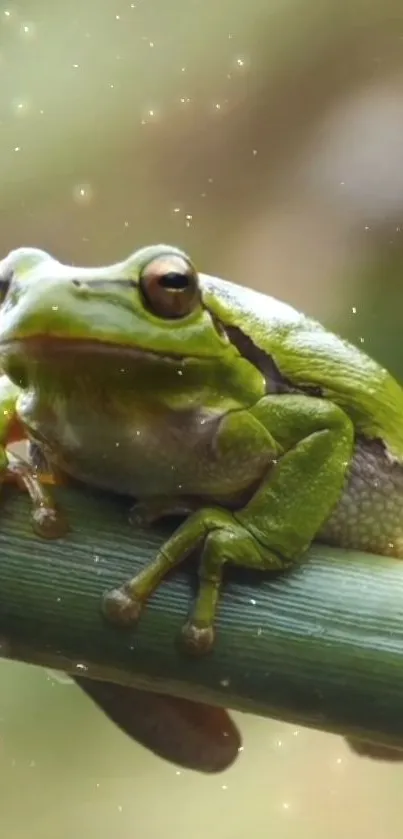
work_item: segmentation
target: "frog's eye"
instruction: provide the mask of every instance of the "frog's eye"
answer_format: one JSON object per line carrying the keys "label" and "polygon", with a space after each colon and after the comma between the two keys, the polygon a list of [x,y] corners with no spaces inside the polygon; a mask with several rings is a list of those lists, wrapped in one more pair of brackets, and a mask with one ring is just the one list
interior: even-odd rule
{"label": "frog's eye", "polygon": [[197,273],[188,261],[184,257],[167,255],[153,260],[144,267],[140,275],[140,288],[148,306],[157,316],[172,319],[184,317],[196,308],[200,299],[200,292]]}
{"label": "frog's eye", "polygon": [[0,265],[0,305],[3,303],[10,287],[11,281],[14,273],[12,269],[8,268],[2,270]]}

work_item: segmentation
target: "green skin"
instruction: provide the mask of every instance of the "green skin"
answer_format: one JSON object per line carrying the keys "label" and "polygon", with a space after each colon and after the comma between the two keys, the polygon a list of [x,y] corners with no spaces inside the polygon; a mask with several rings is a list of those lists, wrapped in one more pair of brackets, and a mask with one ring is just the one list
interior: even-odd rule
{"label": "green skin", "polygon": [[[167,514],[189,514],[153,561],[134,578],[105,596],[102,609],[106,618],[122,626],[138,621],[143,605],[169,571],[197,548],[200,554],[198,595],[181,635],[186,649],[197,654],[211,650],[214,637],[214,619],[225,563],[266,571],[278,570],[297,562],[314,540],[403,558],[403,390],[390,375],[367,356],[282,302],[196,271],[186,254],[164,245],[141,249],[123,262],[104,268],[68,268],[42,251],[24,248],[11,252],[0,265],[3,300],[0,316],[0,364],[5,374],[0,381],[0,467],[5,478],[10,475],[23,483],[34,501],[34,525],[43,535],[58,536],[62,526],[47,490],[28,466],[11,459],[6,447],[17,436],[27,436],[40,451],[53,472],[138,499],[132,515],[138,523],[149,523]],[[144,278],[155,273],[163,279],[147,296]]]}
{"label": "green skin", "polygon": [[[227,562],[264,571],[283,568],[299,560],[314,539],[403,558],[403,391],[393,378],[367,356],[284,303],[216,278],[196,273],[186,254],[164,245],[139,250],[125,261],[105,268],[85,269],[65,266],[43,251],[25,247],[12,252],[0,263],[0,364],[4,373],[0,380],[0,477],[22,484],[33,500],[33,525],[41,536],[58,537],[67,527],[47,488],[48,477],[9,453],[8,444],[19,439],[30,439],[36,459],[58,478],[71,476],[89,484],[136,497],[133,519],[147,524],[164,515],[183,513],[190,515],[151,563],[136,577],[104,597],[103,614],[122,627],[138,620],[143,605],[167,572],[195,549],[199,549],[199,594],[181,636],[187,650],[198,655],[212,649],[214,620],[223,567]],[[81,679],[80,685],[124,731],[160,755],[181,765],[205,771],[218,771],[234,762],[239,746],[239,735],[224,710]],[[389,760],[403,758],[400,751],[351,740],[349,745],[362,755]],[[152,293],[143,279],[151,272],[163,282]]]}

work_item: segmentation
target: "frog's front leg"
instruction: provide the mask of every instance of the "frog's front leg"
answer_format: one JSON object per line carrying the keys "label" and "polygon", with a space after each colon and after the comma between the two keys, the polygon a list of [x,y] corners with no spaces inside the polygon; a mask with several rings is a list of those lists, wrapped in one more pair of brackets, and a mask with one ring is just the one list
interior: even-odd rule
{"label": "frog's front leg", "polygon": [[138,619],[143,604],[155,589],[167,572],[197,548],[202,550],[199,571],[199,590],[195,605],[181,635],[189,651],[200,653],[209,650],[213,644],[215,611],[224,565],[228,563],[260,570],[276,570],[298,560],[311,543],[340,497],[353,451],[354,431],[352,423],[345,413],[330,401],[303,395],[264,396],[251,411],[228,416],[221,426],[217,446],[227,451],[233,445],[235,453],[240,446],[251,445],[261,440],[262,446],[280,444],[282,452],[271,465],[251,499],[244,507],[234,512],[218,508],[203,508],[192,514],[164,545],[155,559],[134,578],[120,588],[107,594],[104,601],[104,613],[117,624],[129,624]]}
{"label": "frog's front leg", "polygon": [[32,503],[32,525],[37,534],[46,538],[57,538],[64,534],[67,528],[66,520],[57,509],[51,495],[43,485],[52,481],[39,474],[35,466],[7,450],[8,445],[26,438],[22,427],[19,422],[16,408],[20,391],[7,377],[3,376],[0,379],[0,482],[13,482],[28,492]]}

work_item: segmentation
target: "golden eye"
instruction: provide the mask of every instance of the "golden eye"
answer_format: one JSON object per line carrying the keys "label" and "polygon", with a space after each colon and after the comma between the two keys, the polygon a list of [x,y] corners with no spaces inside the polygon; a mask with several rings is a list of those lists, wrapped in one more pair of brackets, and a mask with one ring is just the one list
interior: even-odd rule
{"label": "golden eye", "polygon": [[4,300],[10,287],[13,274],[13,270],[9,268],[8,269],[0,270],[0,305]]}
{"label": "golden eye", "polygon": [[175,319],[184,317],[196,308],[200,299],[200,292],[197,274],[191,264],[182,257],[166,255],[153,260],[143,268],[140,277],[140,288],[148,306],[157,316],[166,318]]}

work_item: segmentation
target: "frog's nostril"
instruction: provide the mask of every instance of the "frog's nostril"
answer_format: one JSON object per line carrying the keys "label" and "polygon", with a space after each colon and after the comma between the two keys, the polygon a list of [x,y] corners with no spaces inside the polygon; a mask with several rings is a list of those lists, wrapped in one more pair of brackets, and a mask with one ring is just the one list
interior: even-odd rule
{"label": "frog's nostril", "polygon": [[72,278],[71,281],[73,287],[81,298],[85,298],[89,296],[89,290],[88,283],[76,278]]}

